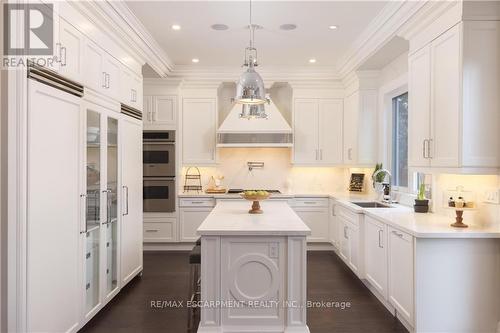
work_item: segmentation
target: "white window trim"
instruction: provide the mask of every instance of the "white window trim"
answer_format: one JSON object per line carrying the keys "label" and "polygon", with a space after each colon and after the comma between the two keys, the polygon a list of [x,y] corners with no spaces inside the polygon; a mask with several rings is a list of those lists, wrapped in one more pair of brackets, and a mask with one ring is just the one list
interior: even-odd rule
{"label": "white window trim", "polygon": [[[382,145],[380,148],[383,163],[386,169],[391,169],[392,165],[392,140],[393,118],[393,98],[397,97],[407,92],[408,92],[408,78],[407,74],[404,74],[387,84],[381,87],[379,92],[380,98],[381,122],[380,126],[383,130],[381,131],[382,135],[381,139]],[[392,187],[392,191],[406,194],[413,194],[413,178],[411,177],[409,171],[408,180],[408,187],[394,186]]]}

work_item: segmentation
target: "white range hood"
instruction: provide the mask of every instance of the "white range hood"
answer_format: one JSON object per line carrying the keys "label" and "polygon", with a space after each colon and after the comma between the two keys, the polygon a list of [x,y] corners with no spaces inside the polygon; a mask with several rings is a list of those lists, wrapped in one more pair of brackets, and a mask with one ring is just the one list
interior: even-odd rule
{"label": "white range hood", "polygon": [[274,103],[270,100],[270,104],[265,103],[265,108],[268,118],[261,118],[245,119],[241,118],[242,108],[242,104],[235,104],[230,112],[217,131],[217,147],[292,147],[293,143],[293,138],[292,129]]}

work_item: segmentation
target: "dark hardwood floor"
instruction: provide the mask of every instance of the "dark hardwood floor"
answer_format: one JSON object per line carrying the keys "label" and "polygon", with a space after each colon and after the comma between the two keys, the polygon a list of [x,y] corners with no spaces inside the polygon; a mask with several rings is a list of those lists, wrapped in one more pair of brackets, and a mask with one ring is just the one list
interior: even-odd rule
{"label": "dark hardwood floor", "polygon": [[[110,303],[87,324],[80,332],[91,333],[111,332],[116,333],[151,333],[155,332],[170,333],[186,332],[187,312],[185,308],[170,308],[158,309],[151,306],[152,301],[186,300],[188,291],[188,280],[189,268],[187,252],[145,252],[143,276],[135,279],[118,294]],[[311,333],[354,332],[378,332],[383,333],[407,331],[370,292],[363,284],[333,252],[314,251],[308,253],[308,300],[313,301],[339,301],[350,302],[351,306],[343,310],[338,308],[308,308],[307,321]]]}

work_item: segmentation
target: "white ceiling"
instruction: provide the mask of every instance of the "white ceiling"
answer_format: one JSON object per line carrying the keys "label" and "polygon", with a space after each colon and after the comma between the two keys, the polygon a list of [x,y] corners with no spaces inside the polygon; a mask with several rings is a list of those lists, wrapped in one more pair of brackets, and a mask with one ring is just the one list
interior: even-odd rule
{"label": "white ceiling", "polygon": [[[347,50],[352,41],[364,30],[389,1],[253,1],[253,23],[263,26],[262,30],[256,31],[256,43],[259,53],[259,62],[266,66],[336,66],[339,59]],[[126,3],[164,50],[175,65],[192,65],[191,58],[197,58],[201,61],[196,66],[240,66],[243,60],[244,49],[248,44],[248,13],[249,3],[245,1],[205,1],[201,2],[183,1],[131,1]],[[227,24],[230,28],[225,31],[213,31],[210,26],[217,23]],[[278,26],[288,23],[296,24],[298,28],[292,31],[281,31]],[[171,29],[172,24],[179,24],[182,28],[178,32]],[[329,30],[329,25],[339,25],[339,30]],[[309,64],[310,57],[318,61],[314,64]]]}

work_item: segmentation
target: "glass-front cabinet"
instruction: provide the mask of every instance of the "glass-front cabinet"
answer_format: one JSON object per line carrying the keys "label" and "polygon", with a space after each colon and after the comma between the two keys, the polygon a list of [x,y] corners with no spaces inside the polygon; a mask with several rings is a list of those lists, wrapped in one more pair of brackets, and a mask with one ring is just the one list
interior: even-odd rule
{"label": "glass-front cabinet", "polygon": [[85,292],[85,316],[86,320],[103,307],[118,291],[118,274],[119,224],[118,211],[119,195],[118,190],[119,170],[118,147],[119,133],[118,120],[114,112],[89,104],[86,110],[86,147],[85,151],[86,187],[86,219],[84,264]]}

